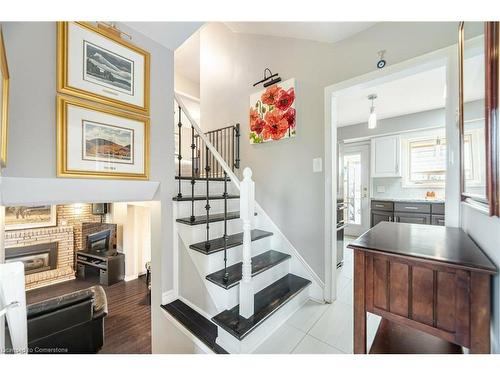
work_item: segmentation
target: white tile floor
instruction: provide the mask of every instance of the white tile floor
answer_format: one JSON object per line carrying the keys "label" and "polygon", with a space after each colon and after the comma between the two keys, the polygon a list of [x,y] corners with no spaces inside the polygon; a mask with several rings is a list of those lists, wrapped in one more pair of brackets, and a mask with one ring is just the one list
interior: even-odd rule
{"label": "white tile floor", "polygon": [[[353,298],[353,251],[346,248],[344,252],[344,265],[339,273],[337,282],[338,298],[333,304],[321,304],[310,300],[292,316],[257,349],[255,353],[280,354],[347,354],[353,352],[353,308],[352,304]],[[367,324],[368,346],[370,346],[380,322],[380,318],[374,315],[368,314]],[[346,238],[345,242],[346,246],[354,238]]]}

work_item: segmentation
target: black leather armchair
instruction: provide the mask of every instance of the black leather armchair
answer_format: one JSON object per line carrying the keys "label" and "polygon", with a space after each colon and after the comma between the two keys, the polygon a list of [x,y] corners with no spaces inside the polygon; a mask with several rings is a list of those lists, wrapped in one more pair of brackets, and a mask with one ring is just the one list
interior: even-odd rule
{"label": "black leather armchair", "polygon": [[28,306],[27,312],[28,347],[30,353],[96,353],[102,348],[104,341],[104,319],[107,314],[107,301],[104,289],[100,286],[95,286],[39,302]]}

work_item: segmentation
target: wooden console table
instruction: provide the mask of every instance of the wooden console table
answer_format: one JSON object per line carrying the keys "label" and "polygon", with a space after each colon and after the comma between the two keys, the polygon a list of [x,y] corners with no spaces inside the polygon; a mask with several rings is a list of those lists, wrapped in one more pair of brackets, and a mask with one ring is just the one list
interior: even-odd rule
{"label": "wooden console table", "polygon": [[381,222],[353,242],[347,247],[354,249],[354,353],[367,353],[366,334],[366,313],[370,312],[390,321],[422,331],[455,344],[469,348],[471,353],[490,353],[490,309],[491,297],[490,292],[491,276],[496,273],[496,267],[462,229],[444,227],[388,222]]}

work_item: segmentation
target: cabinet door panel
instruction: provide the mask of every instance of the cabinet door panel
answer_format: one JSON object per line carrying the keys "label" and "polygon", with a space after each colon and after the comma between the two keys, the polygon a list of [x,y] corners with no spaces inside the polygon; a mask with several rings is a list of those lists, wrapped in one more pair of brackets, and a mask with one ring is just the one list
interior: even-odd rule
{"label": "cabinet door panel", "polygon": [[409,275],[409,266],[406,264],[395,262],[391,262],[389,272],[389,296],[390,312],[406,317],[408,317]]}
{"label": "cabinet door panel", "polygon": [[388,212],[372,211],[371,216],[371,227],[372,227],[383,221],[393,221],[393,216],[392,212]]}
{"label": "cabinet door panel", "polygon": [[398,177],[401,175],[400,168],[400,136],[389,136],[387,137],[381,137],[373,138],[371,142],[371,151],[372,177]]}
{"label": "cabinet door panel", "polygon": [[434,272],[430,269],[416,266],[412,268],[412,315],[413,319],[425,324],[432,325],[433,323],[433,310],[434,288]]}
{"label": "cabinet door panel", "polygon": [[432,225],[444,226],[445,224],[445,216],[443,215],[432,215],[431,222]]}
{"label": "cabinet door panel", "polygon": [[394,217],[395,221],[398,222],[402,223],[423,224],[430,224],[430,215],[426,214],[409,213],[403,212],[395,212]]}
{"label": "cabinet door panel", "polygon": [[388,310],[388,279],[387,281],[389,261],[375,257],[374,256],[373,263],[373,303],[375,307],[385,310]]}
{"label": "cabinet door panel", "polygon": [[456,289],[455,274],[447,272],[438,272],[437,277],[437,299],[436,303],[437,307],[436,316],[436,324],[438,328],[451,332],[455,332],[455,327],[456,319],[455,315],[456,307]]}

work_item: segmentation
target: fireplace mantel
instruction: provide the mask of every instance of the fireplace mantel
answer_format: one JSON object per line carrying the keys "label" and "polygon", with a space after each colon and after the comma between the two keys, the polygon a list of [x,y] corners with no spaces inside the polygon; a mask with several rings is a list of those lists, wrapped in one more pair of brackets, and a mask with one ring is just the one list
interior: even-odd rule
{"label": "fireplace mantel", "polygon": [[153,200],[159,186],[159,182],[149,181],[108,180],[90,179],[39,178],[8,177],[0,177],[0,204],[5,206],[20,205],[63,204],[90,202],[96,203],[113,202],[148,201]]}

